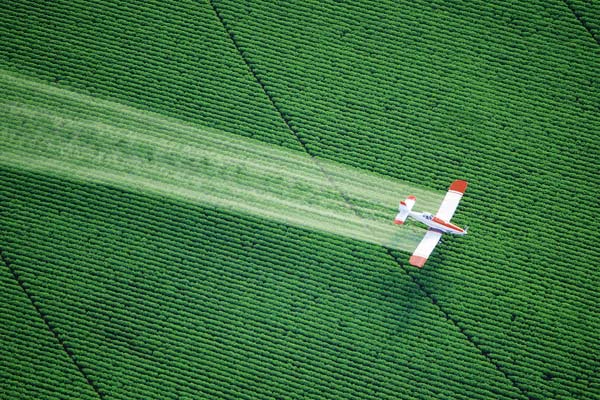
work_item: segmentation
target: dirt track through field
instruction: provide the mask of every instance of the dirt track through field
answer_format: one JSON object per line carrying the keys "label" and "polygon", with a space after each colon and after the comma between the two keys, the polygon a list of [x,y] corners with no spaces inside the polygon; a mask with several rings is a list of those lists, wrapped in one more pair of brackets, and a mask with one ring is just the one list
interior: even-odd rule
{"label": "dirt track through field", "polygon": [[[399,200],[412,193],[418,197],[416,209],[434,211],[444,194],[320,159],[318,165],[306,154],[223,132],[195,126],[129,107],[25,79],[1,70],[0,75],[1,115],[0,134],[3,144],[0,154],[0,163],[37,171],[50,172],[76,179],[102,183],[129,189],[146,191],[256,216],[405,251],[412,251],[422,236],[423,229],[414,225],[399,228],[391,223]],[[355,210],[350,209],[346,200],[350,200]]]}

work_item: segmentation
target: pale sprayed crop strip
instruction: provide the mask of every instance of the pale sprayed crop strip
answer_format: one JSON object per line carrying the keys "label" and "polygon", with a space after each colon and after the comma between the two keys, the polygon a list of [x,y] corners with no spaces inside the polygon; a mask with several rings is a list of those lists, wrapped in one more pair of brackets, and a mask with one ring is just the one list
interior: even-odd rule
{"label": "pale sprayed crop strip", "polygon": [[39,171],[49,171],[76,178],[153,192],[219,207],[401,250],[410,251],[415,247],[423,231],[415,227],[399,229],[390,222],[398,200],[409,194],[416,194],[422,201],[419,205],[432,210],[441,198],[439,193],[421,189],[393,180],[327,161],[312,159],[304,154],[218,131],[194,126],[113,103],[23,79],[8,73],[2,73],[1,82],[3,119],[0,123],[4,144],[0,157],[2,163]]}

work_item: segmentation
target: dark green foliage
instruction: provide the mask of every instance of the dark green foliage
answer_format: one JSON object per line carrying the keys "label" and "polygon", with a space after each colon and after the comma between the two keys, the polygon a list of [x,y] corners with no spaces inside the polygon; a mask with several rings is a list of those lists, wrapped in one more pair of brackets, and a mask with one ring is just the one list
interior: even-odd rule
{"label": "dark green foliage", "polygon": [[593,0],[565,0],[565,2],[571,10],[578,21],[582,24],[582,28],[587,30],[595,41],[600,44],[600,3]]}

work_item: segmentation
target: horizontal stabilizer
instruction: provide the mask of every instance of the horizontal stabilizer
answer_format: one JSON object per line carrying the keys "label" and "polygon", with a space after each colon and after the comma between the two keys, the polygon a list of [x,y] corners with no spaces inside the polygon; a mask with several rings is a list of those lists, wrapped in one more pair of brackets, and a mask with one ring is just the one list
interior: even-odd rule
{"label": "horizontal stabilizer", "polygon": [[399,211],[394,220],[394,223],[399,225],[403,224],[410,213],[416,201],[416,197],[411,195],[405,200],[400,202],[398,210]]}

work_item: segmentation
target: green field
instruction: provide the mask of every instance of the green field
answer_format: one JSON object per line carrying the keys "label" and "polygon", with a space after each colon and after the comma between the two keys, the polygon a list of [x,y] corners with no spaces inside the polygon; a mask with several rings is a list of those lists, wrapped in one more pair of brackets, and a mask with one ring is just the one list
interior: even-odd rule
{"label": "green field", "polygon": [[[0,5],[0,247],[1,260],[0,399],[600,399],[600,217],[600,8],[589,1],[519,2],[367,1],[279,2],[212,0],[131,2],[101,1],[5,2]],[[416,209],[433,211],[448,184],[459,177],[470,184],[453,222],[471,227],[466,237],[445,239],[421,271],[408,265],[409,251],[422,231],[414,223],[388,242],[397,200],[417,193]]]}

